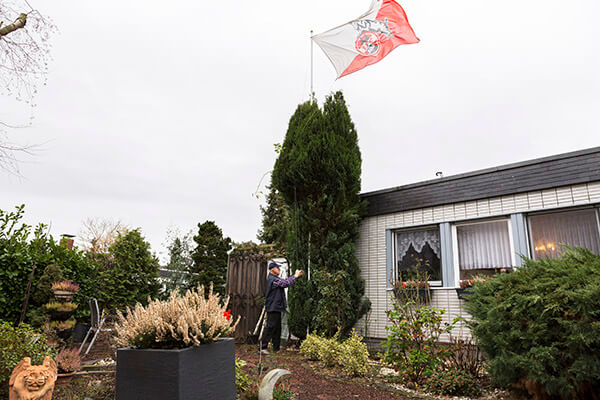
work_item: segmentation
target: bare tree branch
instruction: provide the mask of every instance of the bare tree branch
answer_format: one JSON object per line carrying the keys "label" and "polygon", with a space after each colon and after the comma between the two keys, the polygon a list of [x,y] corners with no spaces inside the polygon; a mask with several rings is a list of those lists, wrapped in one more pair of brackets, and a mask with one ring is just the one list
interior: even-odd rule
{"label": "bare tree branch", "polygon": [[12,24],[6,25],[0,28],[0,39],[4,36],[9,34],[15,31],[16,30],[24,27],[27,21],[27,14],[21,13],[17,19]]}

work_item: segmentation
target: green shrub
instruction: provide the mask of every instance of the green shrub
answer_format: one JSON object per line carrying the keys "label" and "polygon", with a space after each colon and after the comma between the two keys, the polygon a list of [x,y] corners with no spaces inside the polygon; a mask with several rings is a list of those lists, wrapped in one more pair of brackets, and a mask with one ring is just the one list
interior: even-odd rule
{"label": "green shrub", "polygon": [[452,324],[444,323],[442,319],[445,310],[432,308],[427,306],[417,307],[414,301],[395,300],[393,309],[387,312],[392,325],[385,327],[390,333],[382,344],[384,349],[383,360],[399,372],[403,379],[418,384],[422,382],[426,375],[430,374],[448,358],[449,352],[447,347],[440,345],[439,339],[442,334],[451,332],[458,319],[454,320]]}
{"label": "green shrub", "polygon": [[475,397],[480,395],[481,393],[479,385],[475,378],[467,372],[459,369],[452,368],[450,369],[439,369],[434,371],[427,377],[423,387],[427,392],[440,395],[465,396]]}
{"label": "green shrub", "polygon": [[307,337],[302,343],[300,349],[301,353],[310,360],[318,360],[329,366],[340,365],[346,374],[354,376],[365,376],[368,372],[368,352],[366,344],[362,342],[363,338],[353,331],[350,337],[344,341],[340,342],[340,331],[332,338],[328,338],[320,336],[315,333],[307,335]]}
{"label": "green shrub", "polygon": [[512,273],[500,275],[486,283],[477,285],[466,306],[473,319],[471,326],[472,331],[489,361],[488,372],[496,383],[503,386],[519,385],[525,387],[540,387],[555,398],[587,398],[600,391],[600,256],[583,249],[569,249],[559,258],[536,261],[526,260],[525,265]]}
{"label": "green shrub", "polygon": [[55,359],[56,351],[53,347],[46,344],[46,339],[45,335],[39,333],[29,326],[24,324],[18,327],[13,327],[9,322],[0,321],[0,385],[2,389],[0,393],[7,393],[8,391],[5,386],[15,366],[25,357],[30,357],[33,364],[41,364],[45,356],[50,356]]}
{"label": "green shrub", "polygon": [[320,350],[321,346],[322,338],[315,333],[311,334],[308,334],[305,340],[303,340],[300,346],[300,351],[304,356],[310,360],[319,360]]}
{"label": "green shrub", "polygon": [[345,373],[354,376],[366,376],[369,370],[369,355],[367,345],[362,342],[363,337],[359,336],[353,329],[351,336],[342,343],[339,348],[339,354],[338,361]]}

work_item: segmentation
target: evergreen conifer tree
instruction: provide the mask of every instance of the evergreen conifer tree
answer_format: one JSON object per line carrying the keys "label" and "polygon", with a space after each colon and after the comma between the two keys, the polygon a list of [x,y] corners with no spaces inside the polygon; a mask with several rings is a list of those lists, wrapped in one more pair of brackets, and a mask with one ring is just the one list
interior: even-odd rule
{"label": "evergreen conifer tree", "polygon": [[279,250],[285,250],[287,237],[290,223],[289,207],[285,202],[280,192],[272,185],[268,186],[269,192],[266,199],[267,203],[265,207],[260,206],[262,217],[262,230],[259,230],[257,237],[263,244],[274,244]]}
{"label": "evergreen conifer tree", "polygon": [[358,237],[359,220],[363,205],[358,195],[360,190],[361,157],[356,132],[341,91],[326,98],[322,111],[314,101],[301,104],[291,118],[282,149],[274,168],[272,182],[290,208],[290,228],[288,238],[288,253],[293,269],[307,269],[310,252],[311,280],[303,277],[290,289],[290,329],[295,336],[304,337],[308,327],[332,336],[339,327],[346,333],[368,309],[369,303],[364,298],[364,282],[360,276],[358,262],[355,256],[355,242]]}
{"label": "evergreen conifer tree", "polygon": [[225,289],[228,256],[228,252],[232,247],[232,240],[228,237],[224,237],[221,229],[216,225],[214,221],[207,221],[198,225],[198,234],[192,238],[196,244],[192,254],[193,264],[192,271],[197,275],[193,275],[191,279],[192,286],[202,285],[205,287],[206,293],[212,282],[214,286],[214,292],[224,295]]}

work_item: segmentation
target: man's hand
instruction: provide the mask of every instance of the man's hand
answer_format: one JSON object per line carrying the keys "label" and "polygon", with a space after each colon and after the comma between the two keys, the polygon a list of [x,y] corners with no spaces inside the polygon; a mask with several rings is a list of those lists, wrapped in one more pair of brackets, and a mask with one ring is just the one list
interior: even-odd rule
{"label": "man's hand", "polygon": [[304,271],[302,270],[297,270],[294,275],[295,275],[296,278],[298,278],[304,274]]}

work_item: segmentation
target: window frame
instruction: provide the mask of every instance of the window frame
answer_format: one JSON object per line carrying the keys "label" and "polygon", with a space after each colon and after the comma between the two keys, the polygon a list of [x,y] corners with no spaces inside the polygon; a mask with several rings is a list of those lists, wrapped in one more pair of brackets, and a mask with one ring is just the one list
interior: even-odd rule
{"label": "window frame", "polygon": [[451,225],[452,229],[452,241],[453,263],[455,280],[454,285],[455,289],[459,287],[460,277],[460,270],[457,228],[458,226],[473,225],[495,222],[506,222],[509,239],[509,248],[511,259],[511,267],[516,266],[516,259],[513,235],[512,222],[510,216],[504,216],[500,217],[497,217],[456,222]]}
{"label": "window frame", "polygon": [[[443,272],[442,249],[441,229],[440,224],[429,224],[425,225],[422,225],[404,228],[398,228],[392,230],[392,254],[393,268],[392,272],[394,282],[392,282],[392,286],[398,281],[397,238],[397,233],[431,230],[437,230],[438,234],[440,237],[440,275],[443,276]],[[429,283],[431,288],[444,288],[443,279],[435,280],[436,281],[430,280]]]}
{"label": "window frame", "polygon": [[564,213],[573,211],[590,210],[594,211],[596,219],[596,225],[600,238],[600,206],[596,205],[582,205],[584,206],[572,207],[558,208],[554,208],[550,210],[542,210],[525,214],[527,225],[527,242],[531,259],[535,261],[535,247],[533,243],[533,237],[531,233],[531,221],[530,216],[534,216],[556,214]]}

